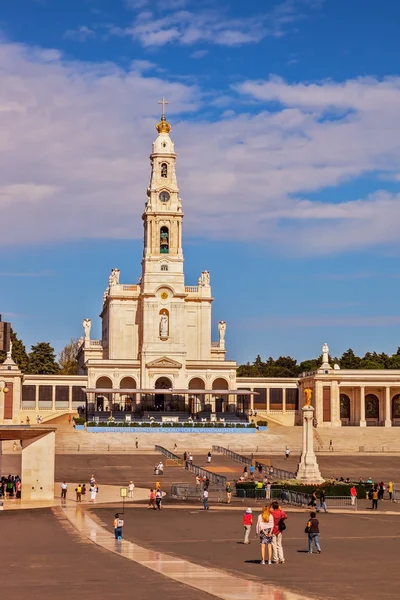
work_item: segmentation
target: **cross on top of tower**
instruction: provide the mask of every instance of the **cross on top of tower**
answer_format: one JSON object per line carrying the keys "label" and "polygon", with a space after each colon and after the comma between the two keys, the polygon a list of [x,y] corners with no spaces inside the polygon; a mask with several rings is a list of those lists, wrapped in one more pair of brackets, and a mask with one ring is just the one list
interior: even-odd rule
{"label": "cross on top of tower", "polygon": [[165,105],[170,103],[164,97],[163,96],[162,100],[158,101],[159,102],[157,103],[162,105],[162,119],[165,119]]}
{"label": "cross on top of tower", "polygon": [[168,134],[171,129],[171,125],[167,122],[165,114],[165,105],[169,104],[169,103],[163,96],[162,100],[158,101],[159,102],[157,103],[162,105],[162,111],[161,122],[156,125],[156,128],[159,134],[163,133],[167,133]]}

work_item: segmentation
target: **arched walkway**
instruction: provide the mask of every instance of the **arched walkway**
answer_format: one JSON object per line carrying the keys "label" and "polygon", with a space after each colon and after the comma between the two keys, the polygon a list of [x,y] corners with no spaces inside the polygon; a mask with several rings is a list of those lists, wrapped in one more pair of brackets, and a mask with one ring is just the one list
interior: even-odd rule
{"label": "arched walkway", "polygon": [[[95,404],[95,411],[106,411],[110,410],[112,401],[112,393],[102,392],[96,395]],[[112,389],[113,385],[111,378],[103,376],[97,379],[95,387],[99,389]]]}
{"label": "arched walkway", "polygon": [[375,420],[379,421],[380,414],[379,413],[379,399],[374,393],[370,393],[365,396],[365,416],[366,420],[370,419],[371,420]]}
{"label": "arched walkway", "polygon": [[[217,395],[212,395],[215,402],[215,412],[217,413],[228,412],[230,409],[229,404],[229,396],[224,394]],[[229,386],[227,381],[223,378],[218,378],[213,381],[212,388],[214,390],[228,390]],[[232,408],[235,409],[235,407]]]}
{"label": "arched walkway", "polygon": [[351,415],[351,402],[350,397],[346,394],[341,393],[343,394],[340,394],[340,417],[341,421],[347,423],[345,424],[350,423]]}
{"label": "arched walkway", "polygon": [[[120,403],[123,410],[129,412],[135,411],[136,405],[136,394],[131,392],[127,394],[121,393],[120,396]],[[130,390],[138,388],[136,382],[134,378],[129,376],[125,376],[121,381],[119,386],[121,390],[128,389]]]}
{"label": "arched walkway", "polygon": [[[159,411],[163,411],[172,409],[172,395],[169,393],[156,394],[154,399],[155,409]],[[167,377],[163,376],[158,378],[155,383],[155,389],[160,390],[171,390],[173,386],[171,379]]]}
{"label": "arched walkway", "polygon": [[[189,396],[189,410],[192,415],[206,410],[206,399],[204,394],[202,395],[193,394]],[[195,377],[190,380],[189,385],[189,389],[194,390],[205,390],[205,384],[203,380],[199,377]]]}

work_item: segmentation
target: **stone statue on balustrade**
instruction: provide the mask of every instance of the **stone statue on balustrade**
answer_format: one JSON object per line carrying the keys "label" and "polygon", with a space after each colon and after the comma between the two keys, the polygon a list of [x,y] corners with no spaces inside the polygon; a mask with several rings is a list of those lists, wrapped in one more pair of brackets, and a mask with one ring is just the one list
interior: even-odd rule
{"label": "stone statue on balustrade", "polygon": [[6,354],[6,359],[8,360],[12,359],[12,349],[13,345],[11,340],[10,339],[9,348]]}
{"label": "stone statue on balustrade", "polygon": [[219,321],[218,325],[219,339],[220,344],[223,344],[225,340],[226,326],[226,322],[224,321]]}
{"label": "stone statue on balustrade", "polygon": [[210,284],[210,275],[209,271],[202,271],[202,272],[198,280],[198,285],[201,286],[209,286]]}
{"label": "stone statue on balustrade", "polygon": [[326,343],[323,345],[322,352],[322,358],[323,364],[329,364],[329,348],[327,344]]}
{"label": "stone statue on balustrade", "polygon": [[117,284],[119,284],[120,273],[120,269],[113,268],[109,277],[109,286]]}
{"label": "stone statue on balustrade", "polygon": [[90,318],[86,318],[83,320],[83,324],[84,334],[85,340],[90,340],[91,323],[91,319]]}

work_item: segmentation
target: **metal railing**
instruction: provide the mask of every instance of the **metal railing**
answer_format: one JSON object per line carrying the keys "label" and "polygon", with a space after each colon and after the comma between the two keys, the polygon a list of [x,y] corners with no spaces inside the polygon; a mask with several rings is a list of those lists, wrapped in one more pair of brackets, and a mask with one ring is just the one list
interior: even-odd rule
{"label": "metal railing", "polygon": [[[264,472],[275,478],[285,480],[295,479],[295,473],[282,469],[277,468],[272,465],[267,465],[255,459],[255,465],[256,469],[260,464]],[[213,451],[218,452],[246,465],[252,465],[252,459],[248,457],[238,454],[224,447],[218,446],[212,446]]]}
{"label": "metal railing", "polygon": [[[188,500],[203,501],[203,486],[195,486],[185,483],[176,483],[171,486],[171,496],[178,499],[184,500]],[[209,501],[222,503],[226,496],[225,488],[219,487],[215,487],[211,488],[208,488],[209,494]]]}
{"label": "metal railing", "polygon": [[247,465],[251,465],[252,463],[252,459],[239,454],[224,447],[213,445],[212,448],[213,451],[216,452],[223,454],[227,456],[233,460]]}
{"label": "metal railing", "polygon": [[223,476],[203,468],[195,465],[189,461],[184,462],[182,458],[163,447],[156,444],[155,450],[161,452],[165,456],[170,459],[175,461],[180,465],[184,465],[187,470],[202,478],[204,477],[209,480],[210,483],[217,484],[222,486],[226,484],[227,478]]}
{"label": "metal railing", "polygon": [[[308,507],[313,508],[317,511],[324,511],[324,506],[318,501],[315,507],[310,506],[312,495],[282,488],[280,489],[273,489],[269,492],[264,489],[257,489],[247,490],[238,488],[232,496],[232,501],[239,501],[244,502],[250,500],[264,504],[268,504],[270,501],[279,500],[282,505],[288,504],[300,507]],[[171,496],[183,500],[195,500],[202,501],[203,497],[203,486],[195,486],[185,483],[176,483],[171,486]],[[352,498],[349,496],[327,496],[325,502],[327,510],[338,508],[339,509],[349,509],[357,511],[357,498],[352,505]],[[217,487],[215,488],[209,488],[209,500],[220,503],[225,501],[226,497],[226,492],[224,487]]]}
{"label": "metal railing", "polygon": [[178,464],[182,466],[183,462],[182,458],[175,454],[171,452],[167,449],[161,446],[157,445],[155,445],[154,449],[159,452],[165,456],[169,459],[172,460]]}

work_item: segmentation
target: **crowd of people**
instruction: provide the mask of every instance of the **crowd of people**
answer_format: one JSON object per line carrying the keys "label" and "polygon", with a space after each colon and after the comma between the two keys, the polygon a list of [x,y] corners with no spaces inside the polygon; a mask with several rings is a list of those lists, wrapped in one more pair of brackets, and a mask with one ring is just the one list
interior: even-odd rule
{"label": "crowd of people", "polygon": [[10,474],[6,477],[2,476],[0,480],[0,498],[3,499],[9,498],[7,499],[21,499],[21,495],[22,485],[21,478],[17,475],[12,475]]}

